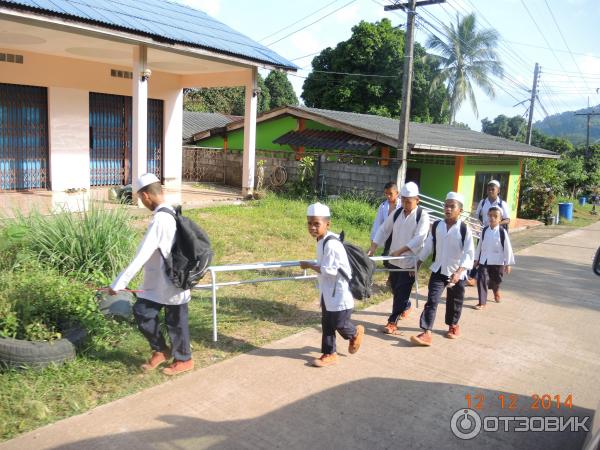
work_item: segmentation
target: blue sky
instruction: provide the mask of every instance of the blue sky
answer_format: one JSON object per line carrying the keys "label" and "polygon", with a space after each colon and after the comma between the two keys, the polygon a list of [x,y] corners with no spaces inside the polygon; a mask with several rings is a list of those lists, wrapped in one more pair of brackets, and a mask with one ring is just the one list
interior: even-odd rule
{"label": "blue sky", "polygon": [[[457,115],[457,120],[468,124],[472,129],[480,130],[482,117],[492,119],[500,114],[511,116],[524,114],[529,102],[515,107],[516,103],[528,99],[533,77],[534,64],[538,62],[542,67],[539,98],[548,115],[587,107],[588,95],[591,106],[600,104],[600,66],[600,0],[448,0],[445,4],[419,8],[418,28],[415,39],[423,45],[430,31],[440,35],[441,23],[448,23],[459,15],[476,12],[480,28],[496,28],[501,37],[500,56],[505,66],[506,78],[496,81],[496,97],[491,99],[477,90],[478,118],[467,101]],[[384,13],[383,6],[394,0],[306,0],[293,2],[276,0],[177,0],[204,11],[235,29],[266,45],[303,68],[294,76],[288,76],[300,98],[302,83],[309,72],[313,55],[302,58],[350,38],[352,26],[363,20],[372,22],[387,17],[396,25],[406,23],[405,14],[401,11]],[[540,107],[534,113],[534,120],[541,120],[546,114]],[[307,27],[275,43],[279,39],[303,27]],[[291,24],[320,9],[319,11],[296,24]],[[326,16],[313,25],[306,26]]]}

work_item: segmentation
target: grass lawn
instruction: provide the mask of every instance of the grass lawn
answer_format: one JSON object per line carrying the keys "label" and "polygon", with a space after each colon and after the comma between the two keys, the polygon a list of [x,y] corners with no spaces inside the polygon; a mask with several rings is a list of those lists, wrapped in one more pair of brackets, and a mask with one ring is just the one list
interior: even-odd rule
{"label": "grass lawn", "polygon": [[[124,323],[115,339],[118,343],[110,350],[89,352],[64,365],[38,370],[0,371],[0,440],[5,440],[47,424],[166,381],[167,377],[159,373],[141,374],[138,367],[148,357],[149,349],[141,334],[131,325]],[[190,309],[190,324],[195,367],[202,367],[250,350],[308,327],[320,326],[319,295],[312,281],[268,283],[222,288],[218,293],[219,342],[213,344],[210,291],[194,291]],[[305,214],[307,203],[268,197],[263,200],[238,206],[223,206],[186,212],[207,231],[212,240],[216,256],[214,264],[311,259],[315,258],[315,243],[306,231]],[[331,205],[333,213],[332,231],[344,229],[348,240],[368,248],[370,225],[376,210],[363,203],[350,201],[341,201]],[[389,299],[389,292],[380,289],[368,302],[357,302],[357,309]],[[220,280],[258,277],[256,273],[238,272],[232,275],[220,274]],[[379,272],[376,277],[378,287],[385,286],[385,275]],[[300,273],[300,268],[279,273]]]}

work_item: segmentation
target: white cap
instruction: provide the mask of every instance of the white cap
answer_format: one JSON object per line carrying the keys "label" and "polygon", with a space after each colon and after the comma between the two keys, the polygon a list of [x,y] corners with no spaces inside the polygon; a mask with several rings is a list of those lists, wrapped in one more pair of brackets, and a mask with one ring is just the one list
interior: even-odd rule
{"label": "white cap", "polygon": [[330,217],[330,209],[325,205],[321,203],[317,202],[318,203],[311,204],[307,209],[307,216],[310,217]]}
{"label": "white cap", "polygon": [[456,192],[451,191],[450,193],[449,191],[446,197],[446,200],[453,200],[457,201],[463,205],[464,205],[464,195],[461,194]]}
{"label": "white cap", "polygon": [[137,180],[136,187],[135,185],[135,190],[136,192],[145,187],[151,184],[156,183],[161,181],[156,177],[156,175],[152,173],[143,173]]}
{"label": "white cap", "polygon": [[499,188],[500,188],[500,184],[499,181],[495,180],[492,180],[487,183],[488,187],[490,185],[494,185]]}
{"label": "white cap", "polygon": [[408,197],[406,198],[414,197],[418,197],[419,195],[419,189],[416,183],[412,182],[408,182],[403,185],[401,189],[400,195],[403,197]]}

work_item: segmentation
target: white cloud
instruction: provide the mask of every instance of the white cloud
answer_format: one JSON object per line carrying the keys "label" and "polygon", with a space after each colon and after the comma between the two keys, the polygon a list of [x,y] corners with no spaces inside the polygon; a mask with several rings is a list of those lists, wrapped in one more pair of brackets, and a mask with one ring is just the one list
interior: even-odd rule
{"label": "white cloud", "polygon": [[202,11],[208,14],[213,17],[217,17],[221,9],[221,0],[176,0],[177,2]]}
{"label": "white cloud", "polygon": [[[308,30],[303,30],[291,36],[289,41],[295,50],[292,54],[296,54],[299,56],[319,51],[326,47],[327,45],[317,38],[315,33]],[[305,61],[301,61],[302,63]]]}

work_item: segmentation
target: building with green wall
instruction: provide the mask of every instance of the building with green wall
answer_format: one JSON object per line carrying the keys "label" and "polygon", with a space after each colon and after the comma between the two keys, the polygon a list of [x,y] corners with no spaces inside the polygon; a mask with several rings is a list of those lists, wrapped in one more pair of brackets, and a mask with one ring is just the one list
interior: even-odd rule
{"label": "building with green wall", "polygon": [[[470,130],[446,125],[410,123],[408,136],[409,148],[407,179],[418,183],[423,194],[443,200],[447,192],[453,190],[460,192],[465,196],[465,209],[474,209],[485,194],[485,186],[490,179],[499,179],[502,185],[501,195],[510,205],[512,218],[516,217],[522,162],[524,158],[559,158],[554,152],[540,148]],[[323,154],[329,157],[344,155],[358,155],[361,164],[369,164],[387,170],[378,180],[379,190],[399,165],[396,148],[399,122],[394,119],[372,115],[318,109],[299,106],[287,106],[264,113],[257,120],[256,149],[294,153],[298,159],[307,154]],[[224,127],[200,130],[193,135],[194,146],[222,149],[226,151],[243,149],[243,120],[230,123]]]}

